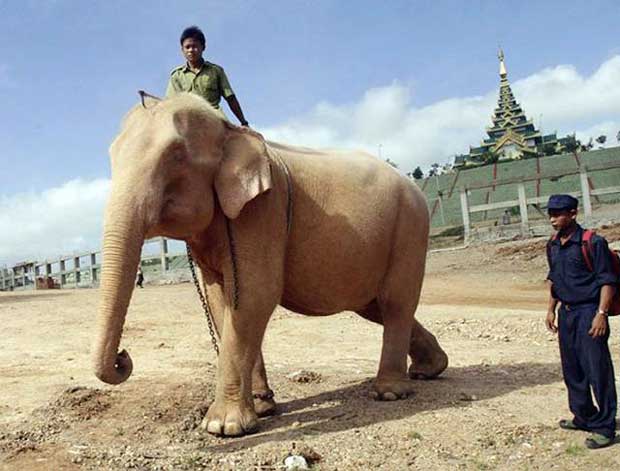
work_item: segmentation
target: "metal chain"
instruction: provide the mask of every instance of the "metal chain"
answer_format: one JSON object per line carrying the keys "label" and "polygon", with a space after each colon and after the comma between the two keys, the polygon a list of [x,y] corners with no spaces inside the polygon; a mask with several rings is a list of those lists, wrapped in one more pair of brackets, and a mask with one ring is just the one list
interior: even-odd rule
{"label": "metal chain", "polygon": [[196,273],[190,248],[187,243],[186,245],[188,261],[193,280],[199,296],[207,321],[209,332],[213,346],[217,356],[219,356],[219,348],[214,328],[214,321],[211,309],[210,308],[208,300],[208,295],[205,288],[204,296],[199,283]]}
{"label": "metal chain", "polygon": [[233,306],[236,311],[238,307],[239,293],[238,273],[236,251],[236,247],[235,242],[233,237],[232,228],[230,223],[230,219],[226,218],[226,225],[229,242],[230,251],[233,274]]}
{"label": "metal chain", "polygon": [[[214,319],[209,304],[208,295],[205,288],[204,296],[195,271],[194,263],[189,245],[186,245],[188,261],[193,280],[205,313],[211,338],[215,352],[219,356],[219,349],[216,336],[214,329]],[[233,276],[233,306],[234,310],[238,310],[239,298],[239,285],[236,247],[231,224],[230,219],[225,218],[230,251]],[[292,218],[292,187],[291,176],[288,168],[280,156],[276,153],[273,153],[284,170],[287,182],[287,234],[290,233]]]}

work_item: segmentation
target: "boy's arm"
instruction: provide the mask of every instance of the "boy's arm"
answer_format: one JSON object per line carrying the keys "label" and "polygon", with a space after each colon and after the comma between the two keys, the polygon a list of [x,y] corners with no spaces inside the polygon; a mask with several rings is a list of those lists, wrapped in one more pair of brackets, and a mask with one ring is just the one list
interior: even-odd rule
{"label": "boy's arm", "polygon": [[248,123],[244,116],[243,112],[237,99],[235,95],[230,96],[225,98],[231,110],[235,115],[239,121],[242,126],[248,126]]}
{"label": "boy's arm", "polygon": [[607,316],[615,291],[615,287],[612,285],[605,285],[601,287],[600,301],[597,312],[592,322],[591,328],[588,333],[593,337],[604,336],[607,330]]}
{"label": "boy's arm", "polygon": [[233,113],[237,118],[242,126],[248,126],[248,123],[246,119],[239,103],[231,86],[227,76],[223,68],[220,67],[219,70],[218,78],[221,96],[227,101],[229,107]]}
{"label": "boy's arm", "polygon": [[589,334],[593,337],[605,335],[607,331],[607,313],[610,307],[615,291],[614,285],[617,281],[617,276],[614,271],[610,252],[607,241],[602,237],[597,236],[592,240],[593,266],[596,276],[596,280],[601,288],[599,304],[596,315],[595,314]]}
{"label": "boy's arm", "polygon": [[549,331],[556,333],[557,331],[557,326],[555,322],[556,314],[556,308],[559,301],[554,297],[553,292],[553,284],[551,280],[548,280],[549,288],[549,294],[548,307],[546,319],[546,325]]}

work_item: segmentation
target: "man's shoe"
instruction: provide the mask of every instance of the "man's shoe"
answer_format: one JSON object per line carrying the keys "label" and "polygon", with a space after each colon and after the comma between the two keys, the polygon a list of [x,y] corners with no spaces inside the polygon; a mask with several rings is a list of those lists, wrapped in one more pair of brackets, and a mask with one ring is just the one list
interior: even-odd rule
{"label": "man's shoe", "polygon": [[559,424],[560,428],[567,430],[582,430],[573,422],[575,421],[567,419],[563,419],[559,421]]}
{"label": "man's shoe", "polygon": [[594,434],[590,437],[585,440],[585,444],[587,448],[592,449],[597,449],[606,447],[610,445],[614,442],[614,439],[605,436],[600,434]]}

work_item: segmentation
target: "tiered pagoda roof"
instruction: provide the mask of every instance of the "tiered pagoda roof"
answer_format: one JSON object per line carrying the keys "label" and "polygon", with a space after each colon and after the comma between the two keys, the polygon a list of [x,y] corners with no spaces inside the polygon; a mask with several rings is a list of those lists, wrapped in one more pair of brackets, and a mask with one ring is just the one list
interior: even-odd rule
{"label": "tiered pagoda roof", "polygon": [[488,138],[484,139],[479,147],[470,147],[469,154],[455,156],[455,167],[467,165],[479,165],[487,162],[509,160],[531,157],[541,154],[544,146],[558,146],[557,134],[551,134],[544,136],[535,127],[532,121],[527,118],[523,110],[515,98],[508,79],[503,52],[501,48],[498,55],[499,63],[500,86],[498,104],[494,111],[492,119],[493,125],[486,128]]}

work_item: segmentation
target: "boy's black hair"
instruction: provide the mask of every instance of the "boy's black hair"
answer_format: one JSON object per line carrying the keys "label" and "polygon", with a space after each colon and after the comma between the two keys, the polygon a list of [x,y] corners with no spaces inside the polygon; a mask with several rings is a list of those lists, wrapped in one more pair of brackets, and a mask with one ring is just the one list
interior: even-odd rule
{"label": "boy's black hair", "polygon": [[186,39],[191,38],[198,40],[204,48],[206,45],[206,41],[205,37],[203,33],[199,27],[194,25],[195,26],[190,26],[185,29],[182,33],[180,39],[180,44],[183,45],[183,43]]}

